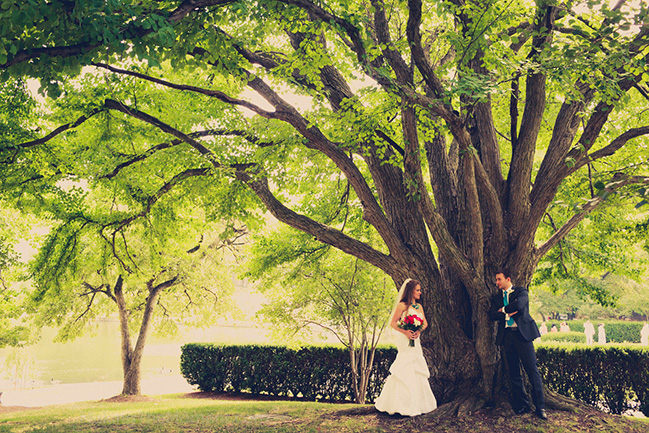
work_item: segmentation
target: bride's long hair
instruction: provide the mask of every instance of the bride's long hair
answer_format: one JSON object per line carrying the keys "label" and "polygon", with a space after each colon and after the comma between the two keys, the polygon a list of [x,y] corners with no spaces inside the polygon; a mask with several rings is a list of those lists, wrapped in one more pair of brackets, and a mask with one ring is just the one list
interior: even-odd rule
{"label": "bride's long hair", "polygon": [[404,290],[399,302],[404,302],[407,304],[411,303],[413,296],[414,289],[415,289],[417,285],[420,285],[420,282],[416,280],[412,279],[407,279],[405,285]]}
{"label": "bride's long hair", "polygon": [[407,278],[402,285],[398,293],[394,303],[393,308],[389,317],[389,320],[392,320],[400,302],[404,302],[409,305],[415,287],[421,283],[413,279]]}

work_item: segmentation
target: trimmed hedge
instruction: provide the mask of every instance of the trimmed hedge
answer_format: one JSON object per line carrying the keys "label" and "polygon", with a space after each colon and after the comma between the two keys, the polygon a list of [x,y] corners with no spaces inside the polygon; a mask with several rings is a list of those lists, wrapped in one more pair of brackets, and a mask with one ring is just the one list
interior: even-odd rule
{"label": "trimmed hedge", "polygon": [[[260,345],[230,346],[210,344],[187,344],[182,347],[181,362],[181,372],[190,384],[196,384],[201,391],[226,392],[246,392],[276,396],[299,397],[310,400],[327,400],[340,401],[353,400],[352,376],[349,366],[349,355],[346,350],[338,347],[307,347],[299,349],[293,349],[285,347]],[[371,402],[379,395],[392,363],[396,357],[397,349],[385,347],[376,349],[373,372],[367,390],[366,401]]]}
{"label": "trimmed hedge", "polygon": [[[246,392],[276,396],[297,397],[312,400],[352,401],[353,392],[348,352],[340,347],[309,347],[298,349],[275,346],[229,346],[210,344],[187,344],[182,347],[181,372],[190,384],[197,385],[201,391],[226,392]],[[538,345],[536,349],[539,368],[545,384],[552,390],[619,415],[630,408],[637,408],[649,417],[649,349],[619,345],[591,346],[558,342]],[[397,351],[394,347],[381,347],[376,349],[374,366],[367,392],[366,401],[371,404],[379,395]]]}
{"label": "trimmed hedge", "polygon": [[537,346],[536,351],[539,369],[545,383],[550,389],[559,393],[582,401],[596,407],[602,407],[610,413],[620,414],[629,409],[639,409],[644,415],[649,416],[649,350],[619,345],[591,346],[559,344],[549,345]]}
{"label": "trimmed hedge", "polygon": [[545,343],[546,342],[558,342],[581,343],[586,343],[586,337],[584,333],[576,332],[570,331],[572,332],[549,332],[541,336],[541,341]]}

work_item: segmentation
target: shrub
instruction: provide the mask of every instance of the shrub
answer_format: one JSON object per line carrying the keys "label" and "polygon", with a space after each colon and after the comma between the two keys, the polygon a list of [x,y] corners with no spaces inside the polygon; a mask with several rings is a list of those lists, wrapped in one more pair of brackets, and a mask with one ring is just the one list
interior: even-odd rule
{"label": "shrub", "polygon": [[583,343],[586,343],[586,338],[585,334],[578,332],[560,332],[546,333],[541,337],[541,341],[546,342],[552,341],[555,342]]}
{"label": "shrub", "polygon": [[621,414],[639,402],[642,413],[649,412],[649,350],[624,345],[584,346],[576,344],[555,344],[539,345],[536,349],[539,369],[546,385],[552,390],[595,406],[603,405],[606,410],[615,414]]}
{"label": "shrub", "polygon": [[[340,401],[353,400],[352,379],[349,364],[348,351],[339,347],[308,347],[297,349],[275,346],[256,345],[244,346],[229,346],[209,344],[187,344],[182,347],[181,362],[181,372],[190,384],[195,384],[203,391],[226,392],[246,392],[279,396],[301,397],[311,400],[319,399]],[[375,355],[375,362],[366,397],[368,402],[373,402],[378,395],[389,372],[389,367],[396,356],[396,348],[377,348]]]}

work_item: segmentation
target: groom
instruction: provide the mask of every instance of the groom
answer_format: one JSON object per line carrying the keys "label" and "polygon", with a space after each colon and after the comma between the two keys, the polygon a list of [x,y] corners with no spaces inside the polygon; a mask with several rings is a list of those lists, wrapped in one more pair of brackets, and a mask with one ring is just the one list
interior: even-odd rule
{"label": "groom", "polygon": [[503,291],[492,298],[489,314],[491,319],[498,322],[498,330],[496,341],[497,345],[504,345],[505,359],[507,363],[511,388],[512,406],[516,414],[523,414],[531,411],[529,401],[525,392],[520,369],[521,362],[532,386],[532,397],[538,417],[545,420],[547,416],[544,407],[543,387],[540,374],[538,370],[533,341],[541,335],[535,322],[529,313],[529,307],[528,290],[523,287],[513,287],[511,280],[511,272],[507,269],[502,269],[496,272],[496,284]]}

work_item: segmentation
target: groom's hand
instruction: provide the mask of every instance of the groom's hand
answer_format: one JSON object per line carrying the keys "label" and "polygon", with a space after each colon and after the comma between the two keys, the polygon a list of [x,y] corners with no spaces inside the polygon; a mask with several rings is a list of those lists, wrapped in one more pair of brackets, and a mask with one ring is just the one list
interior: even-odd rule
{"label": "groom's hand", "polygon": [[518,311],[515,311],[510,313],[506,313],[504,309],[504,307],[501,308],[497,311],[504,314],[510,314],[508,315],[512,316],[518,313]]}

